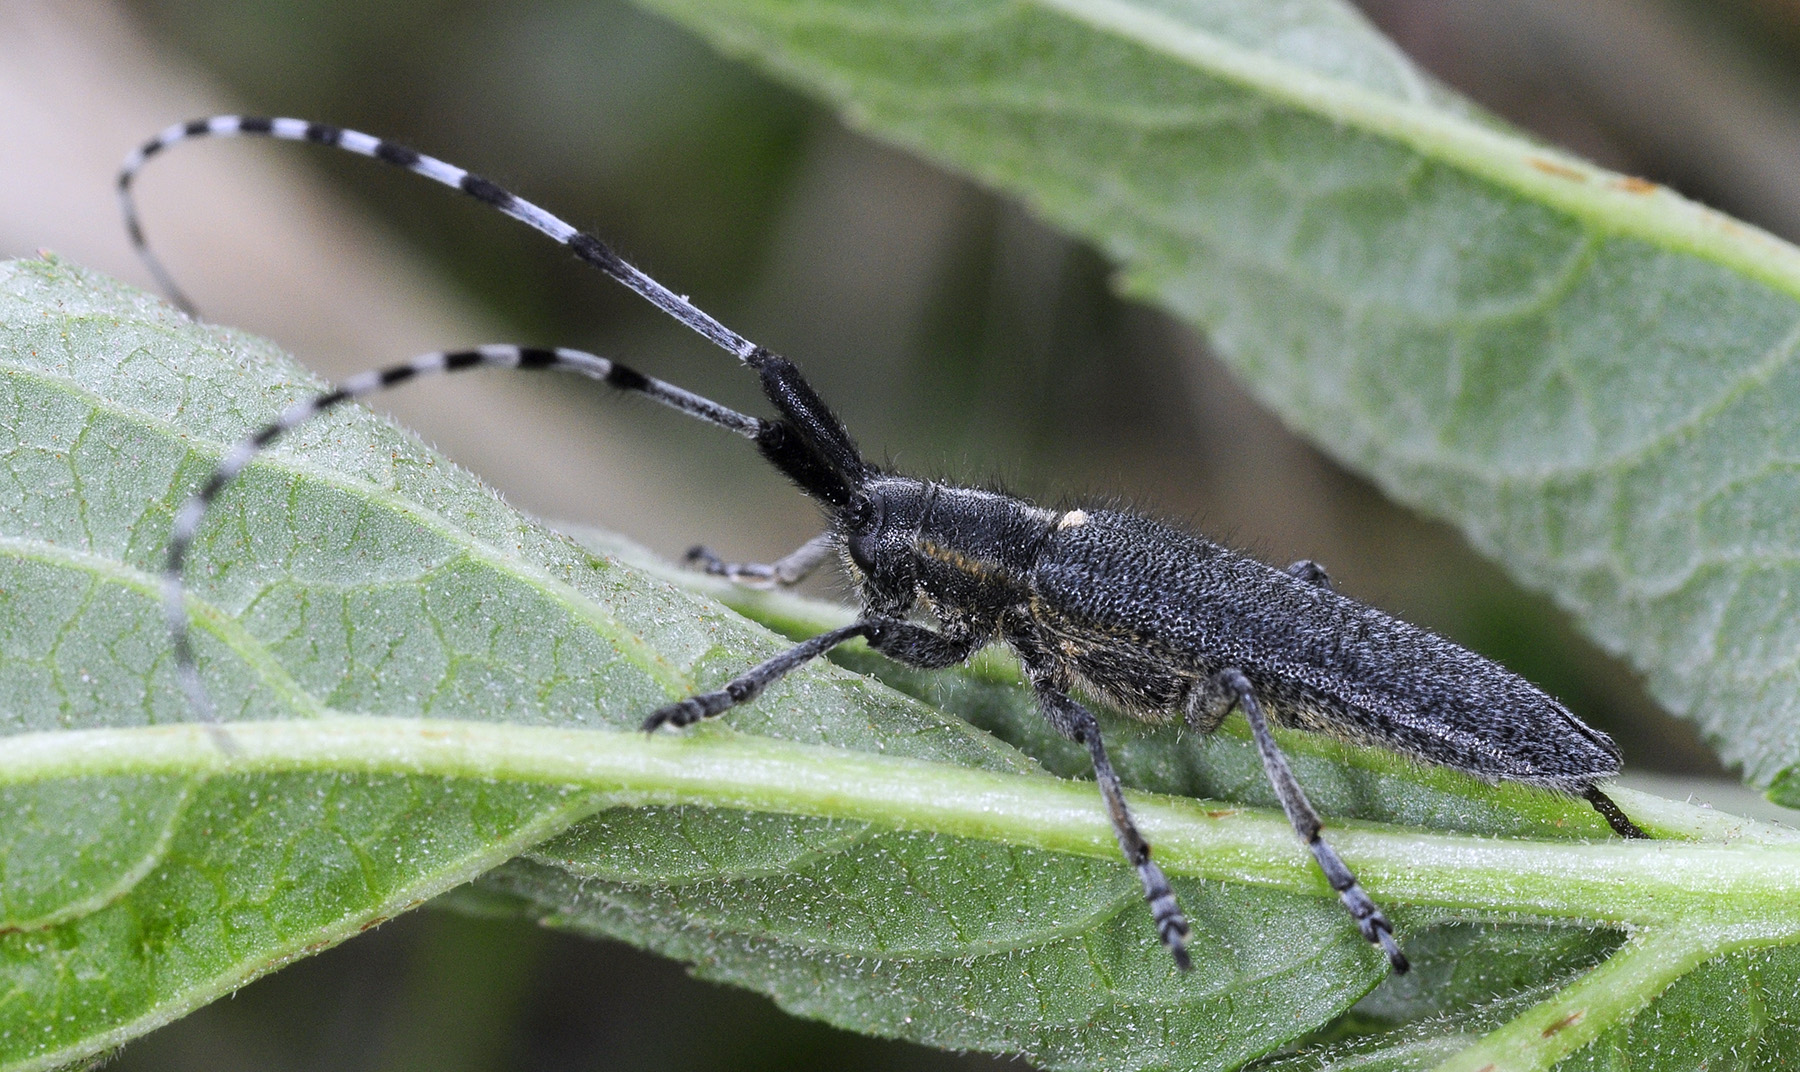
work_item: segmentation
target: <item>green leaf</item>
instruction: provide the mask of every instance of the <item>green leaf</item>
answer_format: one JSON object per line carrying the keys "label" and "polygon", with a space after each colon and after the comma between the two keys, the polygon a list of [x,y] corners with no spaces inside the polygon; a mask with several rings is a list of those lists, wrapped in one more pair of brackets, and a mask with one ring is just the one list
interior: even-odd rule
{"label": "green leaf", "polygon": [[[190,567],[201,662],[224,717],[245,720],[313,719],[333,709],[394,718],[459,718],[617,729],[635,727],[645,711],[779,649],[780,640],[703,600],[586,553],[516,515],[477,482],[366,411],[323,419],[276,449],[228,492]],[[279,964],[481,873],[594,809],[598,798],[563,785],[348,776],[329,769],[251,777],[130,769],[4,785],[0,848],[0,1067],[39,1067],[87,1053],[161,1023]],[[18,741],[75,728],[166,726],[191,718],[174,680],[156,585],[173,510],[238,438],[321,385],[266,345],[237,333],[192,325],[163,304],[53,261],[0,267],[0,446],[6,479],[0,533],[0,722]],[[1035,769],[1030,761],[961,723],[836,671],[804,673],[737,727],[819,743],[1015,771]],[[804,696],[803,715],[783,710]]]}
{"label": "green leaf", "polygon": [[1795,527],[1800,261],[1792,247],[1640,181],[1611,174],[1510,133],[1435,87],[1339,0],[955,0],[644,0],[719,44],[836,103],[853,123],[1024,199],[1060,228],[1090,238],[1119,263],[1122,287],[1196,324],[1271,409],[1400,500],[1451,520],[1525,582],[1553,594],[1607,647],[1628,654],[1663,702],[1697,722],[1724,757],[1783,800],[1800,802],[1800,528]]}
{"label": "green leaf", "polygon": [[[1197,970],[1181,976],[1160,948],[1093,786],[1050,776],[1080,766],[1042,727],[1009,659],[991,653],[957,672],[914,675],[851,647],[839,660],[880,672],[892,686],[825,664],[806,669],[723,723],[649,737],[633,729],[653,705],[721,680],[786,642],[673,578],[798,636],[841,620],[843,610],[673,573],[617,541],[583,534],[597,555],[514,514],[472,479],[366,411],[339,411],[280,444],[228,490],[203,528],[190,573],[203,673],[220,698],[228,749],[182,707],[158,603],[157,577],[171,512],[240,436],[320,386],[262,342],[189,321],[142,295],[53,260],[0,265],[0,449],[13,490],[0,519],[0,691],[9,733],[0,754],[0,908],[0,1069],[41,1069],[86,1059],[275,968],[477,876],[451,903],[629,941],[690,961],[696,973],[759,990],[800,1015],[943,1046],[1019,1052],[1051,1068],[1233,1068],[1285,1046],[1302,1055],[1429,1053],[1535,1070],[1581,1048],[1636,1054],[1644,1017],[1702,1016],[1717,986],[1747,987],[1761,1018],[1739,1015],[1738,1052],[1770,1052],[1798,1011],[1777,970],[1800,934],[1800,838],[1746,821],[1619,790],[1622,806],[1664,841],[1621,844],[1583,803],[1514,785],[1497,787],[1301,733],[1282,737],[1333,822],[1333,840],[1396,919],[1418,974],[1389,979],[1277,812],[1254,806],[1267,792],[1240,724],[1197,742],[1177,729],[1110,723],[1140,822],[1196,924]],[[1464,831],[1425,834],[1395,821]]]}

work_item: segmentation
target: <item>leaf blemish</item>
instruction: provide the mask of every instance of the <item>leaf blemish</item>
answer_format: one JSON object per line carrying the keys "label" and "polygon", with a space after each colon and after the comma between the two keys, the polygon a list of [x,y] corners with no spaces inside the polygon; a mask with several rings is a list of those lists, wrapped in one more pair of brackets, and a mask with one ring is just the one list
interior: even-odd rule
{"label": "leaf blemish", "polygon": [[1561,163],[1540,157],[1533,156],[1527,158],[1528,165],[1547,174],[1577,182],[1584,182],[1588,179],[1585,173],[1577,169]]}
{"label": "leaf blemish", "polygon": [[1585,1015],[1585,1010],[1578,1010],[1543,1029],[1542,1036],[1547,1039],[1577,1022]]}

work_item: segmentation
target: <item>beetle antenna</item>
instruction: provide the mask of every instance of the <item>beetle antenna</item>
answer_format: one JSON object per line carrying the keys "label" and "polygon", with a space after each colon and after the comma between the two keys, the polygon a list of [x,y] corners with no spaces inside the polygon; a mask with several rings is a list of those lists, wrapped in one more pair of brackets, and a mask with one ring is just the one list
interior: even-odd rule
{"label": "beetle antenna", "polygon": [[577,258],[599,269],[721,348],[753,366],[759,348],[619,256],[607,244],[527,200],[470,171],[385,139],[332,125],[296,119],[222,115],[169,126],[127,156],[117,177],[117,191],[129,238],[163,290],[183,310],[193,316],[196,310],[149,248],[130,190],[134,179],[150,158],[180,142],[207,137],[255,136],[332,146],[404,169],[460,191],[565,245]]}

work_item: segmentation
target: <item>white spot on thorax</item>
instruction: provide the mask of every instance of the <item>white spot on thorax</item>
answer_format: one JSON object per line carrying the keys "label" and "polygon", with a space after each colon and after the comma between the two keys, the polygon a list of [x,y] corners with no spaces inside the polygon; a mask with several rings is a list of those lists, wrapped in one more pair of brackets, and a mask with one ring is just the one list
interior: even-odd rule
{"label": "white spot on thorax", "polygon": [[1085,511],[1078,509],[1069,511],[1063,515],[1057,525],[1059,531],[1081,526],[1087,523],[1089,517]]}

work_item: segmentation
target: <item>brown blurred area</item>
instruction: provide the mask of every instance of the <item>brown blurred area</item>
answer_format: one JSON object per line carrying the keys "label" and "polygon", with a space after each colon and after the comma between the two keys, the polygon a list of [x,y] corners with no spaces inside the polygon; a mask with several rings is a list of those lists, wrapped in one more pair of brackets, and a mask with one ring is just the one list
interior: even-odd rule
{"label": "brown blurred area", "polygon": [[[1188,329],[1106,292],[1107,265],[1012,204],[844,129],[821,107],[715,55],[676,28],[611,0],[356,2],[349,0],[0,0],[0,257],[47,250],[144,285],[115,217],[112,171],[129,147],[169,122],[223,110],[302,115],[387,134],[492,176],[598,234],[747,335],[800,360],[873,453],[926,473],[992,481],[1041,498],[1107,492],[1276,561],[1317,558],[1345,590],[1438,629],[1521,670],[1621,740],[1632,769],[1689,777],[1718,771],[1686,725],[1658,712],[1628,671],[1581,640],[1544,595],[1521,592],[1444,526],[1402,511],[1295,439],[1246,397]],[[535,235],[414,178],[297,147],[236,142],[185,147],[145,172],[141,201],[149,234],[209,317],[271,335],[324,375],[337,376],[441,346],[503,341],[584,346],[738,405],[755,406],[753,387],[737,369]],[[127,1049],[115,1068],[654,1068],[999,1067],[789,1021],[757,998],[691,982],[675,967],[632,952],[497,923],[423,912],[292,968]],[[1789,238],[1800,238],[1800,7],[1795,0],[1363,0],[1364,11],[1426,69],[1513,124],[1609,166],[1665,183]],[[491,378],[435,383],[381,402],[528,512],[616,529],[669,554],[701,539],[736,557],[776,556],[812,534],[816,515],[732,439],[581,386]]]}

